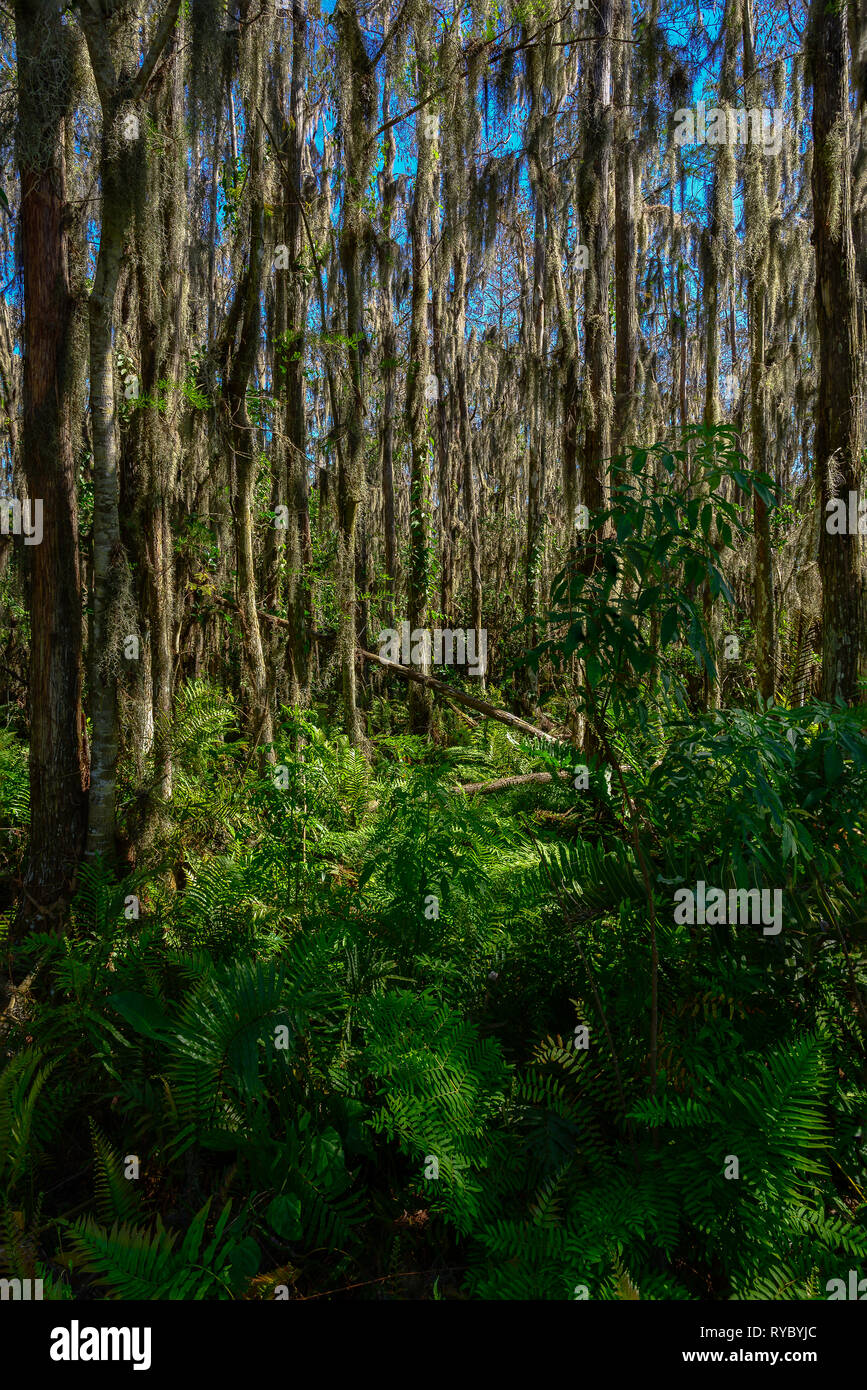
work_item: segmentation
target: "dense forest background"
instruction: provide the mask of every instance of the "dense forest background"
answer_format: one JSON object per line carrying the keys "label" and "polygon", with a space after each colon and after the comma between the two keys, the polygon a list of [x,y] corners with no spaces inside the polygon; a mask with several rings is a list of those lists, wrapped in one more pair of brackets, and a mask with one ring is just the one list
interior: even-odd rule
{"label": "dense forest background", "polygon": [[783,1299],[851,1297],[867,1254],[867,772],[864,445],[867,255],[867,3],[863,0],[584,0],[430,5],[421,0],[105,0],[0,2],[0,950],[0,1278],[40,1280],[46,1299]]}

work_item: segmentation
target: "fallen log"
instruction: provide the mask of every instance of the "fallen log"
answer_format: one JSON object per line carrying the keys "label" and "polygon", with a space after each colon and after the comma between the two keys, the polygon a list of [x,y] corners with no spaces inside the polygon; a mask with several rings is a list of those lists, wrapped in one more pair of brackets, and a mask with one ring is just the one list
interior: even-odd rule
{"label": "fallen log", "polygon": [[[258,617],[267,620],[280,626],[288,628],[291,626],[288,620],[279,616],[257,608],[256,612]],[[211,591],[207,596],[211,601],[231,609],[240,614],[240,609],[238,604],[226,598]]]}
{"label": "fallen log", "polygon": [[497,709],[486,702],[457,690],[435,678],[388,660],[363,649],[359,649],[361,656],[366,660],[374,663],[406,679],[422,684],[454,701],[503,724],[549,743],[557,743],[554,737],[514,715],[502,710]]}
{"label": "fallen log", "polygon": [[[538,772],[533,774],[516,775],[486,782],[459,785],[454,789],[461,791],[467,795],[481,794],[510,789],[517,786],[533,784],[546,784],[554,781],[554,775],[549,772]],[[567,780],[573,775],[569,771],[561,770],[558,775],[558,780]]]}
{"label": "fallen log", "polygon": [[[473,795],[506,790],[517,786],[533,784],[547,784],[555,779],[551,772],[539,772],[530,774],[516,775],[491,781],[468,784],[460,784],[445,789],[456,792],[462,792],[467,795]],[[368,804],[365,810],[369,813],[374,813],[382,803],[378,800]],[[559,780],[569,779],[573,774],[565,770],[561,770],[558,775]]]}
{"label": "fallen log", "polygon": [[[558,742],[552,735],[505,711],[498,709],[476,697],[468,695],[432,677],[381,657],[376,654],[359,648],[359,654],[366,660],[411,681],[415,681],[443,695],[447,698],[518,731],[551,743]],[[286,619],[257,608],[258,617],[287,628],[291,625]],[[234,602],[212,593],[212,599],[238,612],[238,607]],[[543,776],[547,778],[549,774],[533,774],[534,777]],[[321,640],[321,634],[313,634],[316,640]]]}
{"label": "fallen log", "polygon": [[[285,628],[291,628],[290,621],[280,616],[258,608],[256,612],[258,617]],[[240,613],[240,607],[232,601],[212,592],[209,597],[212,601],[229,608],[236,612]],[[318,643],[328,643],[336,640],[336,634],[328,633],[312,630],[309,636]]]}

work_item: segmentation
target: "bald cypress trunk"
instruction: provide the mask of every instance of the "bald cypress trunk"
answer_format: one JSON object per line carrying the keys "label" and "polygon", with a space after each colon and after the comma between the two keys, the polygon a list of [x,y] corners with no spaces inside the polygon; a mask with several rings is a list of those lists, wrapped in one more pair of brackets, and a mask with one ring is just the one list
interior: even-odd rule
{"label": "bald cypress trunk", "polygon": [[[429,568],[430,442],[426,388],[430,369],[430,355],[428,343],[428,298],[430,285],[428,220],[430,216],[432,172],[432,137],[429,131],[427,111],[419,111],[416,120],[417,164],[409,224],[412,253],[412,283],[409,355],[406,389],[406,419],[411,451],[410,498],[410,560],[408,581],[408,617],[411,630],[427,628]],[[422,734],[428,732],[431,708],[427,687],[413,683],[409,695],[410,726],[413,733]],[[420,86],[425,80],[430,56],[429,21],[423,14],[417,27],[417,55]],[[426,651],[419,666],[423,674],[430,675],[430,661]]]}
{"label": "bald cypress trunk", "polygon": [[260,326],[260,307],[265,267],[263,187],[263,128],[256,109],[262,100],[261,57],[257,58],[250,105],[249,233],[245,267],[236,286],[226,337],[227,361],[225,396],[229,439],[234,465],[233,507],[236,537],[238,602],[242,625],[249,734],[254,745],[271,744],[273,736],[268,683],[257,601],[253,530],[254,496],[259,460],[258,431],[248,411],[247,396],[253,377]]}
{"label": "bald cypress trunk", "polygon": [[362,369],[362,284],[360,259],[363,204],[372,163],[371,132],[375,109],[375,78],[352,0],[339,0],[334,14],[340,38],[340,97],[345,173],[342,216],[339,238],[339,258],[345,287],[348,346],[349,388],[345,425],[346,445],[339,453],[338,502],[339,524],[338,570],[339,642],[344,718],[348,736],[355,745],[363,743],[363,732],[357,708],[356,652],[357,648],[355,558],[357,513],[365,492],[364,439],[364,407]]}
{"label": "bald cypress trunk", "polygon": [[[393,625],[398,573],[394,485],[394,428],[397,337],[394,321],[394,267],[396,248],[392,240],[392,224],[395,196],[394,165],[396,147],[393,128],[386,132],[384,142],[383,197],[378,269],[379,273],[379,312],[381,326],[381,369],[383,381],[383,400],[380,424],[380,456],[385,573],[388,592],[385,603],[385,617],[389,626]],[[383,85],[382,109],[383,123],[387,120],[389,86],[387,80]]]}
{"label": "bald cypress trunk", "polygon": [[[765,361],[766,311],[767,210],[764,185],[763,151],[754,141],[746,150],[746,186],[745,207],[750,353],[750,412],[753,465],[769,473]],[[776,637],[770,523],[767,504],[754,494],[753,513],[755,548],[754,586],[757,686],[763,700],[772,700],[775,693],[776,659]],[[743,0],[743,46],[747,104],[749,108],[759,108],[761,91],[755,72],[756,63],[752,27],[752,0]]]}
{"label": "bald cypress trunk", "polygon": [[[454,258],[455,387],[461,462],[461,483],[470,585],[471,624],[478,634],[482,627],[483,590],[481,568],[481,545],[479,523],[479,510],[475,474],[473,438],[470,421],[467,388],[467,345],[466,332],[467,254],[465,233],[462,229],[459,235]],[[485,677],[483,673],[480,679],[484,688]]]}
{"label": "bald cypress trunk", "polygon": [[[689,419],[688,388],[688,356],[687,352],[688,332],[688,308],[685,283],[686,271],[683,256],[678,259],[677,274],[679,365],[678,376],[679,398],[679,413],[681,433],[685,435]],[[681,179],[681,216],[683,217],[685,200],[684,181]]]}
{"label": "bald cypress trunk", "polygon": [[149,419],[164,448],[155,451],[149,502],[151,523],[148,529],[147,560],[149,617],[151,630],[153,704],[155,717],[154,768],[155,775],[154,804],[168,801],[172,795],[172,770],[170,728],[174,687],[174,656],[176,631],[173,520],[179,483],[186,457],[181,434],[183,399],[181,391],[187,331],[188,277],[183,273],[188,241],[188,219],[182,139],[184,128],[182,64],[176,51],[166,102],[167,144],[161,182],[161,212],[165,251],[165,297],[159,296],[163,314],[154,306],[154,322],[159,321],[158,378],[172,383],[164,416],[152,408]]}
{"label": "bald cypress trunk", "polygon": [[[712,177],[710,221],[703,245],[703,273],[706,323],[705,332],[705,392],[703,422],[707,428],[714,428],[720,421],[719,377],[721,341],[720,316],[725,277],[727,246],[731,232],[732,216],[733,154],[728,144],[716,147]],[[703,677],[703,703],[705,710],[718,709],[721,702],[721,684],[717,654],[718,624],[708,584],[702,585],[702,603],[705,632],[714,672],[705,671]],[[734,62],[736,43],[737,0],[727,0],[723,18],[724,46],[720,82],[720,100],[725,105],[734,105]]]}
{"label": "bald cypress trunk", "polygon": [[595,9],[596,42],[591,48],[587,89],[589,164],[584,172],[580,230],[589,238],[589,269],[585,274],[584,347],[589,396],[589,418],[586,423],[584,446],[584,500],[591,511],[606,505],[613,411],[612,386],[612,346],[609,304],[609,287],[611,268],[611,228],[610,183],[613,132],[612,83],[612,37],[616,10],[614,0],[600,0]]}
{"label": "bald cypress trunk", "polygon": [[[471,82],[456,86],[443,146],[445,160],[444,195],[447,218],[447,240],[451,256],[452,290],[450,308],[453,409],[452,424],[457,450],[456,481],[460,496],[456,518],[461,517],[461,554],[466,556],[469,584],[470,625],[479,634],[483,625],[482,554],[474,434],[470,419],[468,361],[470,346],[467,335],[470,197],[468,170],[475,156],[475,138],[470,118],[474,109],[474,94]],[[485,685],[485,672],[478,677],[482,690]]]}
{"label": "bald cypress trunk", "polygon": [[113,331],[119,278],[130,232],[135,197],[144,193],[145,148],[140,99],[176,22],[181,0],[168,0],[149,50],[140,64],[138,21],[134,11],[82,8],[81,18],[102,115],[100,172],[102,188],[99,254],[90,299],[90,407],[93,454],[93,614],[90,644],[90,693],[92,734],[87,855],[113,859],[115,848],[115,795],[118,752],[117,679],[125,647],[132,610],[128,562],[120,536],[118,489],[120,459]]}
{"label": "bald cypress trunk", "polygon": [[[440,557],[440,608],[446,623],[450,626],[454,618],[455,588],[455,498],[452,443],[449,413],[452,399],[447,403],[445,393],[446,369],[446,344],[443,330],[445,322],[444,293],[438,276],[435,272],[431,306],[432,346],[432,365],[437,384],[437,400],[431,403],[434,429],[439,507]],[[441,244],[436,255],[446,257],[447,246]]]}
{"label": "bald cypress trunk", "polygon": [[[16,154],[21,180],[19,228],[23,285],[24,337],[22,460],[29,496],[43,506],[43,541],[29,549],[30,576],[29,765],[30,832],[24,882],[27,895],[21,919],[37,928],[46,926],[50,909],[70,891],[84,841],[86,764],[82,707],[82,619],[75,461],[72,440],[72,398],[75,314],[69,274],[64,139],[64,124],[71,101],[71,33],[60,21],[58,5],[21,0],[16,5],[19,125]],[[44,88],[42,76],[46,64],[53,73],[67,71],[67,83]]]}
{"label": "bald cypress trunk", "polygon": [[124,619],[129,581],[127,558],[121,541],[118,502],[120,460],[113,335],[118,284],[132,221],[133,192],[143,154],[140,113],[127,99],[138,54],[128,16],[118,24],[83,10],[82,19],[102,112],[101,161],[102,192],[99,251],[90,302],[90,407],[93,448],[93,599],[90,641],[90,699],[92,731],[87,856],[100,856],[112,862],[115,850],[115,785],[119,749],[117,681],[126,637],[139,635],[126,632]]}
{"label": "bald cypress trunk", "polygon": [[[536,620],[540,605],[540,574],[543,539],[543,503],[545,483],[545,416],[546,394],[544,384],[547,376],[545,358],[547,345],[545,291],[546,267],[546,223],[540,176],[536,194],[534,257],[531,309],[531,343],[528,364],[528,391],[531,403],[529,413],[526,541],[524,575],[524,616],[528,620],[527,643],[533,647],[538,639]],[[526,676],[533,699],[538,695],[538,672],[529,666]]]}
{"label": "bald cypress trunk", "polygon": [[815,439],[815,481],[820,520],[819,561],[822,579],[822,699],[856,703],[859,698],[858,680],[865,674],[865,600],[861,562],[861,541],[857,530],[829,531],[828,503],[840,498],[847,516],[849,495],[861,491],[860,459],[863,440],[863,345],[860,340],[857,281],[851,207],[847,11],[845,5],[812,0],[809,33],[813,75],[813,129],[814,151],[812,178],[816,264],[816,308],[819,336],[819,368]]}
{"label": "bald cypress trunk", "polygon": [[[753,494],[753,518],[755,549],[754,595],[755,612],[757,685],[759,692],[766,701],[773,699],[775,692],[776,658],[776,638],[772,557],[769,514],[767,505],[760,496]],[[751,428],[753,446],[753,466],[768,471],[768,441],[764,393],[766,293],[764,287],[751,278],[749,289],[751,354],[750,367]]]}
{"label": "bald cypress trunk", "polygon": [[148,148],[146,194],[135,203],[135,321],[131,339],[137,346],[137,370],[141,397],[127,425],[120,486],[122,538],[128,553],[136,558],[135,581],[142,638],[139,678],[132,693],[134,702],[133,753],[142,778],[147,757],[152,754],[153,774],[146,777],[142,823],[134,828],[143,844],[166,818],[166,804],[172,797],[171,725],[176,635],[175,551],[172,527],[185,459],[182,382],[188,323],[188,277],[184,270],[189,238],[184,151],[183,69],[181,45],[170,44],[171,52],[149,103],[148,116],[164,138]]}
{"label": "bald cypress trunk", "polygon": [[288,465],[287,469],[289,521],[286,592],[286,611],[291,623],[288,658],[292,701],[309,702],[312,615],[309,579],[312,554],[307,475],[304,359],[309,292],[303,268],[304,229],[302,215],[302,163],[304,132],[304,93],[307,69],[307,19],[300,0],[294,0],[292,12],[292,69],[288,134],[288,154],[284,177],[286,241],[290,270],[288,317],[292,343],[287,346],[285,366],[285,430]]}
{"label": "bald cypress trunk", "polygon": [[614,452],[630,441],[638,358],[637,268],[635,213],[635,146],[631,105],[631,77],[632,47],[627,41],[632,35],[631,0],[621,0],[618,12],[618,37],[623,41],[618,45],[617,62],[616,105],[615,214],[616,388],[615,397]]}

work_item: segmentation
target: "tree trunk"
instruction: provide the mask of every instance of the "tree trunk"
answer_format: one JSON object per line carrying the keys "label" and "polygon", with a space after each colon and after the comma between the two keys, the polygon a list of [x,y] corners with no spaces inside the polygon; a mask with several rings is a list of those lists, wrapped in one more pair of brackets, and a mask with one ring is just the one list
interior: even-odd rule
{"label": "tree trunk", "polygon": [[[452,445],[445,395],[446,359],[443,332],[445,317],[442,288],[435,273],[431,307],[433,368],[438,386],[437,399],[431,406],[434,415],[439,503],[441,576],[440,608],[447,625],[451,626],[454,619],[455,585],[455,506]],[[445,256],[446,248],[441,244],[436,254]]]}
{"label": "tree trunk", "polygon": [[93,598],[90,643],[90,706],[92,730],[87,857],[101,856],[111,864],[115,853],[115,801],[116,769],[119,749],[117,681],[127,636],[138,636],[125,630],[131,624],[124,620],[129,610],[129,574],[125,552],[121,542],[118,506],[119,446],[113,332],[117,291],[125,246],[130,230],[135,179],[133,160],[143,157],[144,137],[126,134],[140,118],[128,104],[124,111],[108,53],[108,35],[101,22],[83,12],[82,19],[102,110],[101,170],[102,194],[99,251],[90,302],[90,407],[93,450]]}
{"label": "tree trunk", "polygon": [[861,563],[861,541],[857,529],[831,533],[828,503],[839,499],[848,518],[850,493],[860,495],[860,459],[863,436],[863,346],[859,339],[857,280],[852,225],[848,104],[847,7],[822,0],[812,0],[809,35],[813,53],[813,151],[812,182],[816,260],[816,307],[819,335],[819,376],[816,408],[815,477],[820,520],[819,562],[823,585],[822,610],[822,700],[857,703],[865,664],[865,601]]}
{"label": "tree trunk", "polygon": [[[545,292],[546,270],[546,221],[543,188],[544,177],[537,165],[534,259],[531,314],[531,340],[527,363],[530,405],[529,422],[526,539],[524,571],[524,615],[527,620],[526,642],[529,647],[535,646],[538,636],[536,621],[540,606],[540,574],[544,532],[543,505],[545,486],[545,436],[546,430],[544,382],[547,376],[545,360],[547,344]],[[524,675],[533,703],[538,698],[538,672],[528,664]]]}
{"label": "tree trunk", "polygon": [[[710,222],[704,242],[704,289],[706,324],[705,351],[705,395],[703,421],[706,428],[713,428],[719,423],[720,411],[719,382],[721,336],[720,329],[720,308],[724,277],[727,234],[731,232],[732,212],[732,183],[734,163],[731,149],[725,144],[716,148],[712,178]],[[713,673],[705,671],[703,675],[703,707],[707,711],[719,708],[721,701],[721,685],[718,655],[718,625],[708,582],[702,585],[702,606],[706,640],[714,665]],[[735,38],[732,20],[733,7],[727,3],[723,18],[724,48],[720,81],[720,100],[726,104],[733,104]]]}
{"label": "tree trunk", "polygon": [[309,578],[312,556],[307,474],[304,351],[309,295],[301,261],[305,234],[302,222],[302,161],[304,134],[304,93],[307,69],[307,19],[299,0],[294,0],[292,15],[292,69],[289,129],[289,153],[284,179],[286,241],[291,277],[288,298],[289,325],[292,336],[285,361],[285,430],[288,461],[289,552],[287,558],[286,609],[292,624],[289,646],[290,697],[295,704],[309,702],[310,677],[309,662],[312,620]]}
{"label": "tree trunk", "polygon": [[[246,266],[236,288],[225,341],[229,355],[225,394],[235,474],[233,501],[236,540],[238,598],[243,636],[248,706],[248,729],[253,745],[270,744],[273,739],[267,672],[258,618],[253,533],[254,496],[258,465],[258,433],[248,411],[247,394],[252,380],[260,328],[260,305],[265,266],[263,187],[263,145],[262,124],[257,112],[262,84],[256,76],[250,106],[249,241]],[[238,344],[234,349],[235,325],[238,325]]]}
{"label": "tree trunk", "polygon": [[170,0],[144,61],[140,63],[137,16],[125,9],[108,13],[82,6],[81,19],[102,114],[101,158],[102,206],[99,252],[90,302],[90,405],[93,451],[93,613],[90,647],[90,692],[92,736],[87,854],[113,860],[115,848],[115,783],[119,747],[117,717],[117,675],[123,655],[133,611],[127,558],[121,542],[118,509],[119,449],[113,334],[118,283],[136,197],[144,197],[145,141],[137,105],[177,19],[181,0]]}
{"label": "tree trunk", "polygon": [[[409,229],[412,251],[412,284],[409,356],[406,390],[406,419],[411,451],[410,502],[410,560],[408,581],[408,616],[411,630],[427,628],[429,567],[430,443],[426,389],[430,366],[428,339],[428,296],[430,283],[428,222],[430,217],[432,170],[432,140],[428,133],[428,113],[425,109],[416,115],[417,160],[413,198],[409,218]],[[409,715],[411,732],[424,735],[429,729],[431,708],[427,688],[416,683],[410,688]],[[417,26],[417,66],[420,86],[426,80],[430,51],[427,15],[423,13]],[[426,650],[419,668],[423,674],[430,675],[430,661]]]}
{"label": "tree trunk", "polygon": [[[380,452],[385,572],[387,591],[384,606],[384,617],[388,627],[394,624],[397,580],[397,552],[393,462],[394,440],[395,380],[397,336],[394,324],[394,268],[396,248],[392,238],[392,224],[395,200],[394,166],[396,147],[393,127],[384,136],[384,149],[382,214],[378,263],[379,277],[379,312],[381,326],[381,368],[383,383],[383,400],[380,427]],[[386,76],[383,84],[382,107],[383,124],[388,120],[389,83]]]}
{"label": "tree trunk", "polygon": [[[466,319],[467,297],[467,247],[465,222],[455,232],[456,240],[453,264],[453,277],[455,390],[462,475],[463,512],[466,531],[470,586],[471,625],[479,634],[482,628],[483,618],[482,610],[483,598],[481,568],[481,548],[478,505],[474,471],[474,452],[467,393],[467,356]],[[485,684],[485,673],[480,676],[482,690]]]}
{"label": "tree trunk", "polygon": [[612,35],[615,12],[614,0],[601,0],[596,7],[596,42],[590,60],[587,109],[591,114],[593,157],[584,175],[581,221],[582,234],[589,234],[589,268],[585,273],[584,344],[591,413],[585,429],[583,499],[591,512],[606,505],[613,408],[611,382],[613,357],[609,305],[609,284],[611,267],[610,194],[609,190],[612,144]]}
{"label": "tree trunk", "polygon": [[46,927],[51,908],[71,890],[84,840],[86,765],[82,704],[82,622],[75,456],[73,450],[70,385],[74,374],[74,307],[69,278],[63,126],[71,93],[44,84],[44,71],[62,71],[71,58],[71,36],[55,4],[19,0],[15,7],[18,78],[18,115],[17,160],[21,178],[20,247],[23,283],[24,339],[22,455],[29,496],[43,506],[43,541],[30,549],[29,799],[30,831],[24,886],[28,896],[21,919],[35,928]]}
{"label": "tree trunk", "polygon": [[631,105],[631,78],[632,46],[627,40],[632,38],[631,0],[621,0],[619,15],[619,36],[623,42],[618,45],[617,114],[617,155],[615,163],[615,282],[616,322],[616,378],[614,440],[614,453],[631,441],[631,434],[638,356],[637,270],[635,212],[635,146]]}
{"label": "tree trunk", "polygon": [[362,370],[362,295],[360,249],[363,202],[372,165],[371,132],[375,109],[375,78],[352,0],[339,0],[334,12],[343,51],[340,87],[340,102],[345,170],[344,198],[339,243],[339,258],[345,284],[350,388],[345,429],[347,447],[339,452],[338,503],[339,520],[338,563],[339,640],[344,716],[347,734],[354,745],[362,745],[364,737],[357,705],[356,655],[357,651],[355,557],[357,511],[364,497],[364,408]]}
{"label": "tree trunk", "polygon": [[[753,465],[769,473],[765,384],[767,213],[764,182],[764,155],[759,145],[754,142],[747,146],[745,176],[748,188],[744,202],[747,227],[747,271],[750,339],[750,410]],[[755,543],[754,590],[757,682],[759,693],[765,701],[774,699],[776,668],[776,638],[771,540],[768,508],[764,501],[754,493],[753,512]],[[760,107],[761,86],[755,77],[755,55],[752,31],[752,0],[743,0],[743,36],[747,107]]]}

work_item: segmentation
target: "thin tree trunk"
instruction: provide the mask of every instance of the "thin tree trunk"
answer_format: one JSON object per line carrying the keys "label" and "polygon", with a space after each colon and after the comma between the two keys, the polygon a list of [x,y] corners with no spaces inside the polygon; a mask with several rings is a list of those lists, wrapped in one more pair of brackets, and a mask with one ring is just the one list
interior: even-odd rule
{"label": "thin tree trunk", "polygon": [[[432,171],[432,141],[428,133],[426,112],[418,112],[416,119],[417,159],[414,190],[409,219],[409,229],[412,251],[412,282],[409,360],[406,389],[406,419],[411,451],[410,502],[410,558],[408,592],[408,616],[411,630],[427,628],[429,570],[430,440],[426,394],[426,385],[430,369],[427,314],[430,281],[428,223],[430,215]],[[426,734],[430,723],[430,702],[424,685],[415,685],[410,689],[409,714],[411,732]],[[425,12],[416,26],[419,82],[424,83],[430,55],[429,20]],[[430,661],[425,653],[420,668],[423,674],[430,674]]]}
{"label": "thin tree trunk", "polygon": [[614,0],[601,0],[596,7],[596,42],[590,60],[588,88],[588,110],[593,113],[592,160],[585,186],[581,217],[582,233],[589,232],[589,268],[586,274],[584,325],[584,347],[592,415],[586,424],[584,448],[584,500],[591,512],[606,505],[613,410],[611,383],[613,356],[609,307],[609,287],[611,263],[610,194],[609,189],[612,147],[612,38],[615,13]]}
{"label": "thin tree trunk", "polygon": [[[526,642],[529,647],[535,646],[538,636],[536,621],[540,606],[540,574],[543,545],[543,501],[545,489],[545,434],[546,430],[544,382],[547,376],[545,359],[547,343],[545,293],[546,269],[546,221],[543,190],[543,176],[537,166],[537,175],[531,332],[531,341],[528,359],[529,393],[531,403],[529,419],[526,542],[524,573],[524,615],[528,622]],[[533,704],[538,696],[538,672],[531,666],[527,666],[525,674]]]}
{"label": "thin tree trunk", "polygon": [[632,47],[626,40],[632,37],[631,0],[621,0],[619,11],[619,37],[625,41],[619,44],[616,98],[617,114],[617,153],[615,161],[615,283],[616,319],[616,382],[614,436],[614,453],[619,452],[623,445],[630,442],[638,357],[637,269],[635,211],[635,146],[631,108],[631,77]]}
{"label": "thin tree trunk", "polygon": [[339,258],[345,284],[350,388],[346,426],[346,449],[339,452],[338,502],[339,522],[338,563],[339,641],[344,717],[347,733],[353,745],[363,744],[364,737],[357,705],[356,652],[357,647],[355,557],[357,511],[364,497],[364,411],[361,346],[362,326],[362,294],[360,252],[362,206],[372,162],[371,133],[375,107],[375,78],[352,0],[339,0],[334,12],[343,51],[340,92],[345,170],[344,199],[339,240]]}
{"label": "thin tree trunk", "polygon": [[[454,323],[455,387],[458,422],[458,434],[462,465],[462,487],[470,582],[471,624],[478,634],[482,629],[483,616],[482,612],[483,596],[481,568],[481,546],[477,497],[474,472],[474,450],[467,395],[467,370],[466,310],[467,298],[467,255],[465,226],[458,230],[454,259]],[[485,676],[482,672],[480,679],[484,690]]]}
{"label": "thin tree trunk", "polygon": [[119,448],[113,333],[118,283],[132,215],[132,151],[138,140],[125,138],[124,119],[139,119],[129,108],[123,114],[115,83],[100,69],[107,35],[92,18],[84,26],[101,101],[103,129],[101,145],[102,210],[98,259],[90,301],[90,406],[93,453],[93,598],[90,652],[91,755],[87,857],[101,856],[112,863],[115,851],[115,786],[119,748],[117,679],[125,638],[138,635],[125,632],[124,613],[129,577],[126,555],[121,542],[118,506]]}
{"label": "thin tree trunk", "polygon": [[[248,728],[254,744],[271,744],[273,737],[267,673],[258,618],[253,535],[254,494],[258,467],[257,433],[247,407],[247,394],[252,378],[260,329],[260,305],[265,263],[263,191],[262,186],[263,148],[262,122],[254,115],[251,131],[249,241],[247,265],[239,282],[229,318],[230,325],[238,324],[238,344],[233,353],[234,331],[227,332],[226,341],[230,356],[225,391],[235,475],[233,498],[237,556],[237,579],[249,703]],[[257,79],[251,109],[255,112],[261,84]]]}
{"label": "thin tree trunk", "polygon": [[[747,196],[744,201],[747,226],[748,294],[750,339],[750,415],[754,466],[769,472],[765,387],[766,294],[765,285],[765,262],[767,254],[767,214],[764,184],[763,151],[754,141],[746,151]],[[765,701],[772,700],[775,693],[776,659],[776,639],[771,541],[768,508],[764,501],[754,493],[753,510],[755,545],[754,590],[757,682],[759,693]],[[751,109],[760,107],[760,85],[755,75],[756,63],[752,30],[752,0],[743,0],[743,38],[747,104]]]}
{"label": "thin tree trunk", "polygon": [[293,336],[285,364],[285,429],[288,457],[289,553],[287,557],[287,612],[293,624],[289,644],[290,689],[292,702],[309,702],[310,675],[309,660],[312,618],[309,574],[312,560],[307,471],[304,352],[309,295],[302,265],[303,232],[302,217],[302,162],[304,131],[304,93],[307,69],[307,19],[300,0],[294,0],[292,14],[292,70],[289,129],[289,155],[284,176],[284,197],[286,204],[286,241],[291,276],[288,300],[289,325]]}
{"label": "thin tree trunk", "polygon": [[[431,307],[432,315],[432,337],[433,369],[437,383],[437,400],[431,405],[434,414],[439,504],[441,571],[440,608],[446,622],[450,627],[454,617],[455,579],[455,544],[454,521],[455,501],[453,479],[451,437],[447,415],[448,408],[445,397],[445,352],[442,329],[445,318],[442,289],[435,274]],[[446,247],[440,246],[437,254],[445,256]]]}
{"label": "thin tree trunk", "polygon": [[[710,222],[704,244],[704,292],[706,323],[705,348],[705,393],[703,421],[706,428],[715,428],[720,418],[719,378],[721,333],[720,328],[720,308],[724,277],[724,260],[726,252],[726,232],[730,230],[733,156],[729,146],[723,145],[716,149],[712,181]],[[715,672],[705,671],[703,677],[703,706],[705,710],[718,709],[721,702],[721,685],[717,647],[717,621],[708,584],[702,584],[702,607],[706,637]],[[728,0],[723,18],[724,46],[720,84],[720,100],[729,104],[732,100],[735,43],[733,25],[733,2]]]}

